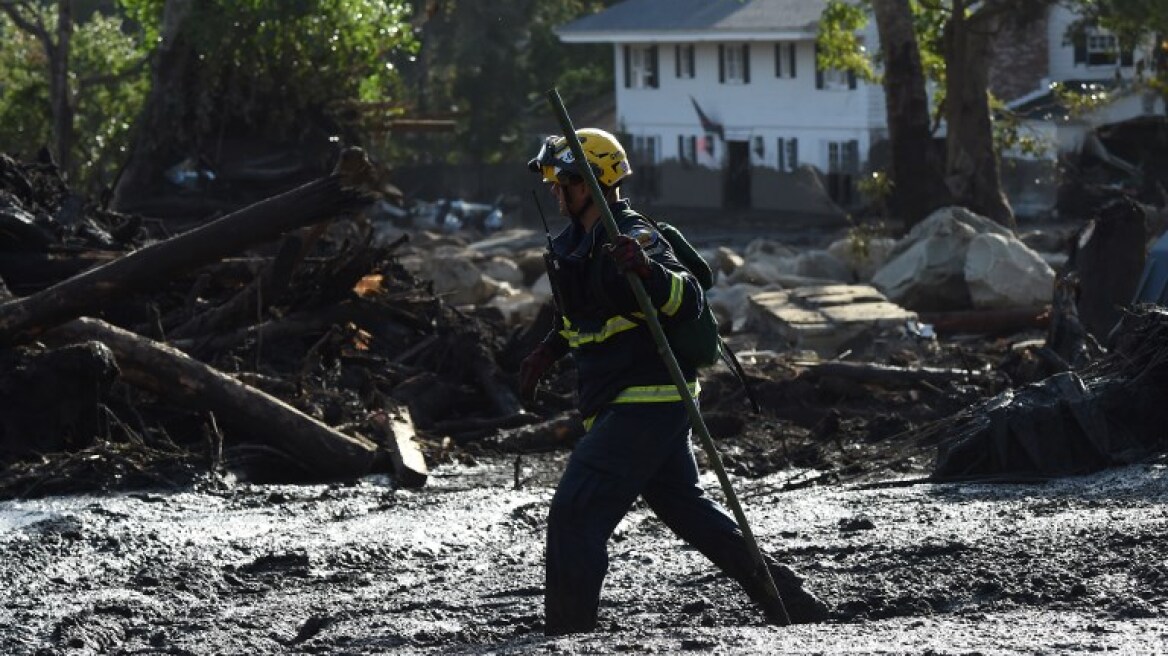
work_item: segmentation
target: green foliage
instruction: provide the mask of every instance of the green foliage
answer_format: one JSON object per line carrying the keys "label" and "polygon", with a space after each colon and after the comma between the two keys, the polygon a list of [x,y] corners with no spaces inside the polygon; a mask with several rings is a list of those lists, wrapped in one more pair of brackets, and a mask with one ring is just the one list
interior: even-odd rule
{"label": "green foliage", "polygon": [[423,45],[419,58],[402,64],[410,92],[410,109],[424,115],[453,116],[459,124],[455,135],[402,135],[398,140],[401,160],[418,162],[483,163],[515,160],[530,156],[532,145],[526,137],[531,131],[531,119],[551,118],[542,92],[553,87],[559,88],[568,106],[612,93],[612,46],[562,44],[552,30],[579,16],[598,11],[616,0],[516,0],[502,4],[451,0],[414,0],[419,10],[431,10],[418,32]]}
{"label": "green foliage", "polygon": [[1125,50],[1147,45],[1151,61],[1143,61],[1138,82],[1146,84],[1168,98],[1168,3],[1163,0],[1076,0],[1082,12],[1082,19],[1071,25],[1066,36],[1069,42],[1083,38],[1088,27],[1097,25],[1115,34],[1121,49]]}
{"label": "green foliage", "polygon": [[20,30],[0,14],[0,150],[24,154],[30,154],[48,141],[50,128],[49,104],[47,74],[47,57],[42,45],[35,37]]}
{"label": "green foliage", "polygon": [[857,190],[872,202],[883,203],[887,201],[891,196],[893,189],[894,183],[886,171],[873,171],[870,175],[858,179],[856,183]]}
{"label": "green foliage", "polygon": [[[202,0],[194,3],[181,36],[198,60],[189,89],[198,95],[186,100],[191,114],[187,135],[175,135],[182,141],[213,134],[228,125],[250,129],[255,134],[274,139],[287,139],[300,134],[307,118],[325,115],[334,104],[357,100],[381,100],[401,94],[400,77],[393,58],[416,51],[417,45],[408,21],[411,9],[407,2],[388,0]],[[161,39],[162,0],[121,0],[126,12],[139,28],[144,41],[156,43]]]}
{"label": "green foliage", "polygon": [[892,231],[883,220],[872,221],[856,224],[849,214],[848,220],[851,225],[847,230],[845,238],[848,244],[848,249],[856,261],[867,261],[871,254],[871,247],[873,240],[887,238],[892,235]]}
{"label": "green foliage", "polygon": [[818,55],[817,65],[819,69],[835,69],[848,71],[865,80],[873,81],[877,79],[871,53],[859,37],[858,31],[866,26],[870,9],[866,4],[858,4],[837,0],[829,0],[821,16],[819,33],[817,37]]}
{"label": "green foliage", "polygon": [[[142,50],[138,41],[122,30],[122,21],[117,17],[95,13],[75,26],[71,42],[70,69],[76,132],[72,153],[76,165],[74,185],[82,191],[92,191],[110,183],[128,147],[129,127],[140,109],[147,85]],[[51,141],[51,125],[47,55],[41,42],[0,16],[0,124],[0,150],[28,157]],[[47,26],[55,22],[55,6],[42,7],[42,20]]]}

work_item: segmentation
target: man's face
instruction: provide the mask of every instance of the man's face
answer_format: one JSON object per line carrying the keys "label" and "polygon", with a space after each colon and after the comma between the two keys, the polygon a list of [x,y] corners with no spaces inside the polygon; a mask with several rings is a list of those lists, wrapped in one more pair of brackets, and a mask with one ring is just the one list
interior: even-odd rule
{"label": "man's face", "polygon": [[564,184],[550,183],[551,193],[556,197],[559,211],[561,215],[571,218],[576,218],[578,213],[585,209],[588,191],[583,181],[572,180]]}

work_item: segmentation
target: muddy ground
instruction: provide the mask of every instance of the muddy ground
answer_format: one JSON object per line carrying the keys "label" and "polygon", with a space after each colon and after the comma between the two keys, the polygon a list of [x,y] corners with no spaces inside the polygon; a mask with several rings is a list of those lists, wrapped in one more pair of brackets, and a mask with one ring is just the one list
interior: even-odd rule
{"label": "muddy ground", "polygon": [[756,479],[734,478],[763,545],[807,575],[813,588],[836,609],[826,624],[785,628],[766,626],[741,593],[639,506],[623,521],[610,545],[611,567],[602,605],[602,630],[587,636],[546,639],[541,634],[542,531],[554,474],[566,456],[558,452],[524,457],[519,466],[526,481],[516,488],[514,460],[484,457],[478,466],[440,466],[427,489],[399,492],[377,477],[342,486],[264,486],[207,481],[196,490],[6,502],[0,506],[0,652],[13,654],[542,653],[1043,653],[1095,652],[1152,653],[1168,649],[1168,505],[1168,466],[1161,462],[1038,484],[958,484],[873,487],[834,485],[777,491],[805,473],[791,470]]}
{"label": "muddy ground", "polygon": [[[546,510],[570,443],[521,448],[507,434],[455,443],[424,431],[420,438],[433,471],[425,488],[404,491],[383,475],[332,485],[264,485],[221,473],[163,488],[0,502],[0,654],[573,653],[1066,653],[1108,651],[1144,654],[1168,650],[1168,459],[1073,478],[926,483],[940,434],[929,427],[1021,380],[1013,345],[1042,335],[1022,334],[999,339],[945,340],[939,346],[894,339],[864,346],[852,358],[896,365],[958,368],[988,374],[978,384],[959,376],[947,382],[898,386],[809,377],[797,364],[798,354],[767,354],[767,345],[739,335],[734,340],[764,411],[749,413],[742,387],[722,367],[703,378],[702,408],[761,544],[807,577],[809,586],[833,607],[833,619],[817,626],[768,627],[743,594],[638,505],[618,529],[610,545],[611,570],[602,601],[601,630],[589,635],[547,639],[542,636],[542,541]],[[572,371],[561,368],[552,374],[535,408],[547,417],[571,407]],[[721,496],[699,449],[708,489]]]}
{"label": "muddy ground", "polygon": [[[436,465],[425,488],[404,491],[380,475],[335,485],[264,485],[211,476],[177,489],[0,502],[0,654],[567,653],[1061,653],[1112,651],[1142,654],[1168,650],[1168,459],[1160,459],[1087,477],[927,484],[938,434],[925,429],[1005,384],[921,386],[902,389],[806,378],[788,358],[755,354],[738,340],[765,413],[747,412],[741,388],[723,369],[707,374],[702,406],[762,546],[807,576],[809,586],[834,607],[829,623],[787,628],[768,627],[743,594],[638,505],[620,526],[610,544],[611,571],[603,595],[600,632],[550,640],[542,636],[542,543],[545,514],[569,445],[522,452],[492,448],[504,438],[456,447],[427,442],[427,455]],[[978,351],[950,342],[943,349],[894,353],[893,361],[920,358],[919,364],[997,362],[1010,344],[983,341]],[[707,488],[720,497],[716,480],[705,467]]]}

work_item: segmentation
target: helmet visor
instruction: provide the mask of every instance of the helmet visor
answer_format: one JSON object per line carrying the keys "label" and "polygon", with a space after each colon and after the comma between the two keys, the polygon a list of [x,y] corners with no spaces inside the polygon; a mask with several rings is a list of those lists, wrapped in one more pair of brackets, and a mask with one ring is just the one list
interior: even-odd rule
{"label": "helmet visor", "polygon": [[567,141],[561,137],[551,136],[545,140],[537,156],[529,162],[529,170],[542,173],[543,182],[554,183],[567,183],[569,177],[577,178],[581,177],[573,154],[568,146]]}

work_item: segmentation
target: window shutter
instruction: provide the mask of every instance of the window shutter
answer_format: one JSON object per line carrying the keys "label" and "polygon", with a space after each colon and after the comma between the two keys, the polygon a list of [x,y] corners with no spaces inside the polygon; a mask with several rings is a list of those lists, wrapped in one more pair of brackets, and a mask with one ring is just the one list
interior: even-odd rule
{"label": "window shutter", "polygon": [[744,84],[750,84],[750,49],[749,44],[742,44],[743,80]]}
{"label": "window shutter", "polygon": [[648,48],[649,59],[648,66],[649,69],[647,86],[651,88],[659,88],[658,61],[658,45],[653,45]]}
{"label": "window shutter", "polygon": [[719,81],[721,83],[725,83],[725,46],[719,43],[718,50]]}
{"label": "window shutter", "polygon": [[789,71],[789,75],[792,79],[796,77],[796,44],[792,42],[788,44],[788,58],[787,56]]}
{"label": "window shutter", "polygon": [[847,74],[848,78],[848,89],[852,90],[856,89],[857,82],[855,73],[849,70]]}
{"label": "window shutter", "polygon": [[790,150],[789,165],[791,170],[797,169],[799,164],[798,149],[798,143],[797,139],[793,138],[789,140]]}
{"label": "window shutter", "polygon": [[776,43],[774,47],[775,76],[780,78],[783,76],[782,67],[782,58],[781,54],[783,45],[782,43]]}
{"label": "window shutter", "polygon": [[681,50],[682,46],[678,43],[675,47],[675,77],[680,78],[681,76],[681,56],[682,58]]}
{"label": "window shutter", "polygon": [[696,47],[691,44],[686,48],[686,54],[688,61],[688,72],[691,77],[696,77],[695,53]]}
{"label": "window shutter", "polygon": [[777,162],[779,172],[785,171],[785,148],[784,139],[780,137],[777,140]]}
{"label": "window shutter", "polygon": [[1133,66],[1133,50],[1120,44],[1121,51],[1120,58],[1120,65],[1124,67],[1129,67]]}
{"label": "window shutter", "polygon": [[822,69],[820,68],[818,56],[819,52],[818,44],[815,45],[815,58],[816,84],[816,89],[824,89],[824,77]]}
{"label": "window shutter", "polygon": [[631,75],[631,49],[629,45],[623,45],[623,52],[624,84],[625,88],[631,88],[632,84]]}
{"label": "window shutter", "polygon": [[1080,35],[1074,38],[1074,50],[1073,60],[1074,64],[1082,64],[1086,63],[1087,53],[1086,36]]}

